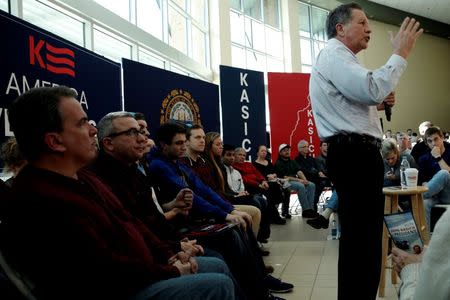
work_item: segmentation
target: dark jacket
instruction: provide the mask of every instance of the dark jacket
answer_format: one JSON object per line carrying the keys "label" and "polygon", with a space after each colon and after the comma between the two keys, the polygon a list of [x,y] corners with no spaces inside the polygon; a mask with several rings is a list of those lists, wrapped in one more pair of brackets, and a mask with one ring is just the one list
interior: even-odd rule
{"label": "dark jacket", "polygon": [[104,182],[109,186],[112,191],[122,203],[125,208],[133,215],[137,217],[146,224],[149,229],[158,236],[158,238],[169,243],[175,252],[180,251],[180,247],[179,240],[183,238],[177,234],[173,225],[167,221],[163,214],[159,211],[153,199],[151,190],[152,186],[150,177],[146,177],[141,171],[139,171],[136,164],[128,166],[108,154],[101,151],[97,159],[89,168],[92,171]]}

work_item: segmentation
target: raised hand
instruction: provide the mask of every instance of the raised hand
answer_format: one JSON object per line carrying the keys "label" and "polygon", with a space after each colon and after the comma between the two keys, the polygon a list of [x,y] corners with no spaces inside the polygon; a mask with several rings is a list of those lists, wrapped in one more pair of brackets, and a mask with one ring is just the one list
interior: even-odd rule
{"label": "raised hand", "polygon": [[389,32],[390,38],[394,53],[399,55],[406,59],[410,52],[414,46],[417,39],[423,33],[423,29],[419,29],[420,23],[413,18],[406,17],[403,22],[400,28],[395,37],[393,36],[392,32]]}

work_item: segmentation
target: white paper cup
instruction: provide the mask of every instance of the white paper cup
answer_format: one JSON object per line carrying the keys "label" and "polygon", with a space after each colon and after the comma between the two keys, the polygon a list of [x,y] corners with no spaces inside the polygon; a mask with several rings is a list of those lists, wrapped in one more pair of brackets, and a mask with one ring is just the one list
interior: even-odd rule
{"label": "white paper cup", "polygon": [[405,171],[406,182],[407,188],[415,188],[417,187],[418,177],[418,170],[415,168],[407,168]]}

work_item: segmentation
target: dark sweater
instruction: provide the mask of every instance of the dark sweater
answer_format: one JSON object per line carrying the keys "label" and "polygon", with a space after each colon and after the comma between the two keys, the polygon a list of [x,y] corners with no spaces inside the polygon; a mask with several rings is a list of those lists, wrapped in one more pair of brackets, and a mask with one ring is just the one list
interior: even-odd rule
{"label": "dark sweater", "polygon": [[101,151],[96,161],[88,168],[95,173],[102,181],[108,185],[127,210],[146,224],[149,229],[158,236],[158,238],[169,243],[175,252],[181,251],[179,241],[183,238],[177,234],[175,230],[175,226],[168,222],[164,216],[157,208],[151,193],[151,179],[138,170],[135,164],[128,166],[109,155]]}
{"label": "dark sweater", "polygon": [[85,171],[78,173],[78,180],[28,165],[17,176],[13,188],[13,201],[6,220],[8,248],[7,255],[14,262],[17,269],[24,273],[35,282],[38,299],[124,299],[156,281],[180,276],[178,269],[167,264],[167,259],[173,254],[167,244],[163,243],[141,222],[126,211],[120,202],[100,180],[91,173]]}

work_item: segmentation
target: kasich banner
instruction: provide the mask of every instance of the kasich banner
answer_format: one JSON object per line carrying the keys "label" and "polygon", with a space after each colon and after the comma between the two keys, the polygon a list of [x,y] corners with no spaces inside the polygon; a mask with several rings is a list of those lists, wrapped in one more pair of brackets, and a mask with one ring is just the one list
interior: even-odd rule
{"label": "kasich banner", "polygon": [[256,159],[257,146],[266,144],[265,96],[264,89],[264,77],[262,72],[248,70],[225,66],[220,66],[220,81],[223,133],[223,137],[224,143],[244,148],[248,154],[248,159],[252,160]]}
{"label": "kasich banner", "polygon": [[309,95],[309,82],[310,74],[294,73],[268,73],[268,86],[270,115],[272,160],[276,161],[278,154],[278,146],[284,143],[291,145],[291,159],[295,158],[298,153],[297,143],[301,140],[306,140],[309,144],[309,151],[312,156],[317,156],[321,153],[319,147],[320,141],[317,132],[313,116]]}
{"label": "kasich banner", "polygon": [[141,112],[145,114],[151,132],[153,131],[161,124],[172,120],[176,120],[186,124],[199,124],[203,126],[206,132],[211,131],[219,131],[220,126],[219,107],[219,97],[218,86],[207,82],[136,62],[126,59],[122,59],[124,87],[125,110],[132,112]]}
{"label": "kasich banner", "polygon": [[65,85],[77,91],[78,99],[90,118],[96,122],[104,115],[111,111],[121,110],[121,94],[120,65],[104,58],[22,20],[0,10],[0,24],[2,39],[5,43],[0,48],[0,56],[3,58],[0,63],[0,139],[2,143],[6,136],[12,136],[7,115],[7,108],[13,100],[31,88]]}

